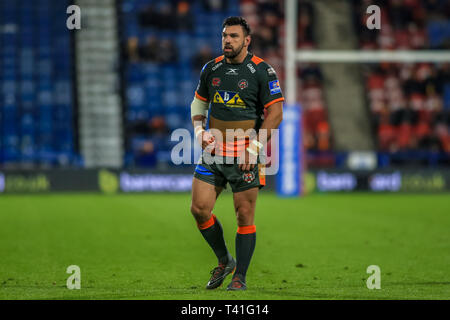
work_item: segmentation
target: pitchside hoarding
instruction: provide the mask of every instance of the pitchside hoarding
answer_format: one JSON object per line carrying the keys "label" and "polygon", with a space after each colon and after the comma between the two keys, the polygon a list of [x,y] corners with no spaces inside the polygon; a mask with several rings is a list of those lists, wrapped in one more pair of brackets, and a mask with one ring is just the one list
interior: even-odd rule
{"label": "pitchside hoarding", "polygon": [[450,171],[428,170],[391,170],[369,171],[321,170],[319,171],[309,172],[305,174],[305,188],[307,193],[320,192],[351,192],[355,191],[378,192],[446,192],[450,191]]}
{"label": "pitchside hoarding", "polygon": [[[191,192],[192,170],[179,171],[175,173],[166,171],[160,172],[145,170],[129,170],[89,169],[87,170],[55,170],[33,171],[6,171],[0,172],[0,194],[76,192],[97,192],[106,194],[127,193],[163,192]],[[367,192],[450,192],[450,171],[428,170],[386,170],[372,171],[319,170],[304,172],[304,193],[356,192],[360,191]],[[274,190],[274,180],[271,176],[267,185],[263,190],[268,191]],[[298,183],[296,188],[289,188],[290,191],[301,190]],[[297,196],[297,193],[293,192],[289,194]]]}
{"label": "pitchside hoarding", "polygon": [[33,171],[12,171],[0,172],[0,192],[7,193],[37,193],[60,192],[100,192],[108,194],[122,192],[126,193],[131,192],[186,192],[191,190],[192,177],[192,173],[181,173],[177,174],[165,173],[158,173],[141,170],[133,170],[127,171],[100,169],[88,169],[84,170],[55,170]]}

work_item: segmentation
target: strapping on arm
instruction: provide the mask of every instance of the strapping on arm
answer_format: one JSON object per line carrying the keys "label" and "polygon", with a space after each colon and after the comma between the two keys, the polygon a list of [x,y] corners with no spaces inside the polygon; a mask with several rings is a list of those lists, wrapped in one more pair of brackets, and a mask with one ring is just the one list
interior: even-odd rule
{"label": "strapping on arm", "polygon": [[206,119],[208,115],[209,103],[205,101],[203,101],[195,97],[194,98],[191,104],[191,118],[197,115],[203,115]]}

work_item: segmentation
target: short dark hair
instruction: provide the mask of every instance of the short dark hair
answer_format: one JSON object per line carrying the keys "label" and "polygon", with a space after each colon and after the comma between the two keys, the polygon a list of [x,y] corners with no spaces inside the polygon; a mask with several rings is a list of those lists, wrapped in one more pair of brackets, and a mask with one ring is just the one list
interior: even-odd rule
{"label": "short dark hair", "polygon": [[232,16],[225,19],[222,26],[222,29],[226,27],[226,26],[241,25],[243,29],[244,33],[245,37],[246,36],[250,35],[251,31],[250,27],[245,19],[239,16]]}

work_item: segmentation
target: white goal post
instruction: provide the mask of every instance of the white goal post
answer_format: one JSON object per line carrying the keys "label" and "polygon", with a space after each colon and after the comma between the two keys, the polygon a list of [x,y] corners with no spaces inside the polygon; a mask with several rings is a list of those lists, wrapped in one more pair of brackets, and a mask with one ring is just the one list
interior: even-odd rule
{"label": "white goal post", "polygon": [[286,103],[293,106],[296,102],[296,85],[297,81],[296,74],[296,63],[301,61],[310,62],[356,63],[385,62],[401,62],[405,63],[422,62],[450,62],[450,50],[397,50],[393,51],[385,50],[297,50],[296,46],[297,42],[297,0],[285,0],[285,39],[286,43],[285,47]]}

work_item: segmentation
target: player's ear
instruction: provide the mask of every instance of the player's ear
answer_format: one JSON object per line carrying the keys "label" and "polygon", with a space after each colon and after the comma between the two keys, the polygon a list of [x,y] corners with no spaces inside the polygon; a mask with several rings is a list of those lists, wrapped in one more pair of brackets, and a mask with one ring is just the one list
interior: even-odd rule
{"label": "player's ear", "polygon": [[248,34],[245,38],[246,46],[248,47],[250,45],[251,41],[251,36],[249,35]]}

